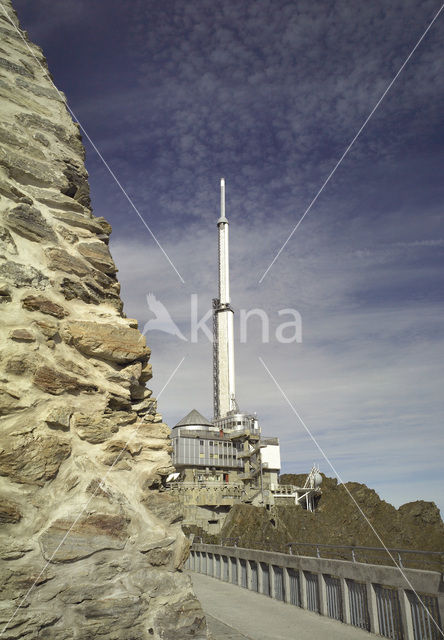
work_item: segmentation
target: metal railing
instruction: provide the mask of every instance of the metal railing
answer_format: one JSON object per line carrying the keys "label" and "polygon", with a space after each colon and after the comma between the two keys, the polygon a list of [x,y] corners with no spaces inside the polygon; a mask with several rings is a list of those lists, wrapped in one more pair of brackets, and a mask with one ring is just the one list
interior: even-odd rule
{"label": "metal railing", "polygon": [[291,498],[296,492],[298,488],[297,487],[293,485],[275,484],[271,484],[270,486],[270,490],[274,493],[284,494],[288,494]]}
{"label": "metal railing", "polygon": [[237,547],[239,542],[239,538],[233,537],[229,538],[222,538],[221,540],[221,544],[224,546],[232,546]]}
{"label": "metal railing", "polygon": [[[408,555],[412,558],[416,557],[427,558],[427,561],[430,565],[429,569],[444,572],[444,552],[438,551],[417,550],[397,548],[390,548],[350,545],[338,545],[298,542],[289,542],[287,545],[289,554],[293,556],[293,548],[305,547],[314,549],[317,558],[326,557],[333,557],[330,555],[321,556],[321,550],[329,550],[340,551],[337,555],[341,554],[350,556],[346,558],[341,557],[336,559],[350,559],[354,562],[366,562],[368,557],[372,563],[378,558],[370,557],[374,554],[384,554],[386,562],[389,557],[387,551],[389,551],[392,557],[396,560],[399,567],[403,568],[407,566],[407,562],[403,555]],[[418,568],[413,566],[410,568]]]}
{"label": "metal railing", "polygon": [[[205,574],[293,605],[394,640],[439,640],[443,638],[441,622],[444,616],[444,594],[441,572],[405,569],[401,572],[397,567],[365,564],[356,561],[294,555],[236,547],[237,538],[225,538],[223,543],[235,546],[208,545],[194,542],[186,565],[188,569]],[[321,548],[334,547],[334,545],[317,545]],[[359,547],[342,546],[347,549]],[[304,546],[309,543],[297,543]]]}
{"label": "metal railing", "polygon": [[[441,572],[444,576],[444,551],[415,550],[411,549],[374,547],[354,545],[338,545],[301,542],[288,542],[278,548],[269,548],[261,550],[269,552],[287,553],[291,555],[302,555],[296,551],[300,548],[307,550],[313,550],[312,554],[308,553],[301,554],[306,556],[328,559],[349,560],[355,563],[387,565],[390,560],[388,550],[399,567],[435,571]],[[220,537],[218,545],[240,547],[240,537]],[[195,542],[204,543],[204,538],[201,536],[194,538]],[[211,541],[214,542],[214,536]]]}
{"label": "metal railing", "polygon": [[174,481],[168,483],[168,488],[173,489],[185,490],[208,489],[212,490],[214,489],[222,491],[235,490],[245,490],[244,484],[240,483],[224,483],[217,481],[207,481],[185,482],[178,482]]}

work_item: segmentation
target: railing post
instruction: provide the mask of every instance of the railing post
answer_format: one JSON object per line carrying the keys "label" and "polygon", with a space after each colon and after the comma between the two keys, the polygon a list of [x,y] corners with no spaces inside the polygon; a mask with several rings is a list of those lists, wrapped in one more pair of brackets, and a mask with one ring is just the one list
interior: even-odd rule
{"label": "railing post", "polygon": [[400,588],[398,591],[398,596],[400,607],[400,611],[405,640],[414,640],[414,636],[413,623],[410,603],[405,589]]}
{"label": "railing post", "polygon": [[250,560],[246,560],[246,575],[247,585],[247,589],[250,590],[252,589],[252,577],[251,564]]}
{"label": "railing post", "polygon": [[291,600],[290,577],[288,571],[288,570],[285,566],[283,569],[283,578],[284,596],[284,600],[287,604],[291,602]]}
{"label": "railing post", "polygon": [[237,574],[237,580],[236,584],[239,586],[241,586],[241,568],[240,559],[238,558],[236,558],[236,562],[237,568],[236,572]]}
{"label": "railing post", "polygon": [[327,597],[326,581],[324,576],[321,572],[317,574],[319,597],[319,610],[320,614],[324,616],[328,616]]}
{"label": "railing post", "polygon": [[375,634],[379,634],[379,624],[377,611],[376,594],[374,589],[372,583],[368,582],[366,584],[367,595],[367,599],[369,615],[370,627],[370,632]]}
{"label": "railing post", "polygon": [[275,579],[273,566],[270,562],[268,565],[269,569],[269,579],[270,597],[274,599],[276,598],[275,587]]}
{"label": "railing post", "polygon": [[[438,605],[439,617],[441,621],[441,623],[444,624],[444,592],[439,592],[437,595]],[[441,626],[442,629],[442,624]]]}
{"label": "railing post", "polygon": [[228,555],[227,554],[228,568],[228,582],[231,583],[232,583],[232,561],[230,556]]}
{"label": "railing post", "polygon": [[349,589],[347,581],[345,578],[340,578],[341,591],[342,595],[342,609],[343,621],[347,624],[351,624],[350,603]]}
{"label": "railing post", "polygon": [[307,592],[306,579],[304,571],[301,568],[299,571],[300,582],[301,602],[301,606],[303,609],[307,609]]}
{"label": "railing post", "polygon": [[258,561],[257,564],[258,585],[258,593],[264,594],[263,593],[263,576],[262,565],[260,561]]}

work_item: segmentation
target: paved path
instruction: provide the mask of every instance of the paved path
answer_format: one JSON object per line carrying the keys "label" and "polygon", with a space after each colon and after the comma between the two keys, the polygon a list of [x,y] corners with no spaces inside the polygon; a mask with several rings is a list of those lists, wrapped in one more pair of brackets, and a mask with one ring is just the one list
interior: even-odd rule
{"label": "paved path", "polygon": [[250,640],[250,638],[242,634],[235,629],[206,613],[206,618],[211,640]]}
{"label": "paved path", "polygon": [[195,591],[207,616],[209,628],[214,640],[369,640],[376,637],[362,630],[299,608],[295,606],[277,601],[268,597],[228,583],[198,573],[190,572]]}

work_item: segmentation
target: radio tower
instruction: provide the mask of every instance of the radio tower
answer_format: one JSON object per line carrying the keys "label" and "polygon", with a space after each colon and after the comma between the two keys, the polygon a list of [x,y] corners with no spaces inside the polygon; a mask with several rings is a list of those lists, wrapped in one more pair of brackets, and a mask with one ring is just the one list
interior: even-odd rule
{"label": "radio tower", "polygon": [[229,272],[229,225],[225,213],[225,180],[221,178],[221,214],[217,223],[218,231],[218,253],[219,283],[218,298],[213,300],[213,377],[214,419],[225,417],[231,410],[237,410],[235,395],[234,350],[233,321],[234,313],[230,303]]}

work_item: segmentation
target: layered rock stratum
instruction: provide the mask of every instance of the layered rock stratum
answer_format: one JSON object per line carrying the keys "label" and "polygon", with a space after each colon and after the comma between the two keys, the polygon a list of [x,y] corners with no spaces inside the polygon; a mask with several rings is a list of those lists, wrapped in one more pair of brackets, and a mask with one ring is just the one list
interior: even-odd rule
{"label": "layered rock stratum", "polygon": [[171,472],[169,432],[145,383],[151,378],[150,351],[135,322],[124,316],[115,266],[107,245],[111,229],[105,219],[92,216],[82,142],[78,126],[71,120],[64,97],[52,86],[42,52],[21,30],[9,0],[2,0],[0,11],[0,415],[0,532],[2,601],[0,611],[0,635],[4,640],[15,638],[57,640],[102,638],[125,640],[206,638],[205,619],[187,576],[180,571],[188,554],[188,543],[180,528],[179,507],[161,488],[166,475]]}

